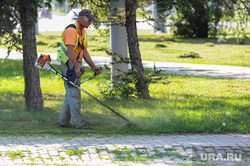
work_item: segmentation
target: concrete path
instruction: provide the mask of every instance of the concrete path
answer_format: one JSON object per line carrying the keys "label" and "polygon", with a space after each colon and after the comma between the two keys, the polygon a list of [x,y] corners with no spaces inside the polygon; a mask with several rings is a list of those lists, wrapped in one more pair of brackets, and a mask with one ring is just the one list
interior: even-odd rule
{"label": "concrete path", "polygon": [[188,163],[213,163],[219,165],[234,165],[239,163],[249,165],[250,163],[250,135],[239,134],[221,135],[151,135],[131,136],[111,135],[88,134],[75,137],[67,136],[17,136],[0,136],[0,165],[28,165],[36,163],[36,165],[57,165],[61,164],[92,165],[103,165],[107,166],[112,165],[173,165]]}
{"label": "concrete path", "polygon": [[[154,65],[156,66],[157,70],[162,70],[162,73],[174,74],[181,75],[185,75],[197,77],[222,78],[244,80],[249,81],[250,79],[250,68],[248,67],[229,66],[223,65],[209,65],[199,64],[181,63],[165,62],[161,62],[143,61],[144,68],[148,68],[153,69]],[[110,61],[111,63],[111,58],[109,57],[105,57],[93,56],[92,58],[94,62],[98,65],[102,65],[107,64],[108,66]],[[8,59],[22,59],[22,55],[18,52],[12,51]],[[0,58],[5,58],[8,52],[4,49],[0,49]],[[55,53],[50,53],[52,59],[52,63],[57,64],[56,58],[57,54]],[[87,65],[86,63],[83,64]]]}

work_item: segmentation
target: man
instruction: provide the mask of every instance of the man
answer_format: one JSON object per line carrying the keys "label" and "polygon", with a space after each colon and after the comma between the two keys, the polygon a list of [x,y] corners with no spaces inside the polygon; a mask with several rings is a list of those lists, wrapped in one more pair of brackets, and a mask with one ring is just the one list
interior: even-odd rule
{"label": "man", "polygon": [[[82,57],[98,76],[101,72],[100,68],[95,65],[92,60],[87,50],[88,46],[86,33],[85,28],[87,28],[91,25],[92,21],[96,21],[92,14],[90,10],[85,9],[80,11],[78,20],[73,24],[69,25],[64,31],[62,35],[61,51],[58,54],[59,61],[61,62],[61,68],[62,74],[67,76],[70,70],[71,70],[76,77],[80,78],[84,73],[81,66],[82,64]],[[65,81],[64,80],[64,85],[66,92],[64,101],[63,106],[61,110],[57,127],[71,127],[70,122],[71,116],[73,123],[73,128],[80,129],[90,129],[90,127],[85,123],[82,115],[80,110],[81,108],[81,94],[79,89],[72,86]],[[75,83],[80,86],[80,79]]]}

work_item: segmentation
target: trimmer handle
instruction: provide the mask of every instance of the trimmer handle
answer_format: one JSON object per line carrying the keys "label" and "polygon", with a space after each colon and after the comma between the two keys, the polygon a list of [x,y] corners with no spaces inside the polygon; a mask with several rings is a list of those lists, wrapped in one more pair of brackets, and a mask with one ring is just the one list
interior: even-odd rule
{"label": "trimmer handle", "polygon": [[85,72],[85,68],[83,67],[81,67],[80,70],[83,74]]}
{"label": "trimmer handle", "polygon": [[[79,84],[81,84],[89,80],[93,79],[96,75],[97,70],[92,77],[86,79]],[[100,70],[102,70],[101,66],[100,68],[99,66]]]}
{"label": "trimmer handle", "polygon": [[[96,72],[98,71],[95,71],[94,76],[96,76]],[[100,68],[99,66],[100,70],[102,70],[101,66]]]}
{"label": "trimmer handle", "polygon": [[[80,70],[83,74],[85,71],[85,69],[83,65],[80,69]],[[78,76],[74,82],[75,85],[79,79],[79,78]]]}

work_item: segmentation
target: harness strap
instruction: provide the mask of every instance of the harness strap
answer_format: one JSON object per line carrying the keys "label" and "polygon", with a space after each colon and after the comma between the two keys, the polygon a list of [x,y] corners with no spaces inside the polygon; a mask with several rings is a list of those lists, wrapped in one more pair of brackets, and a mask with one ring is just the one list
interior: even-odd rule
{"label": "harness strap", "polygon": [[[61,49],[57,51],[59,52],[57,57],[57,61],[62,62],[63,60],[64,64],[68,61],[69,58],[68,55],[68,49],[65,45],[63,41],[63,36],[64,30],[61,35],[62,41],[60,45]],[[76,29],[77,34],[77,38],[75,43],[75,47],[73,48],[73,52],[76,48],[76,47],[80,47],[82,51],[83,49],[84,51],[84,47],[87,41],[87,35],[85,31],[84,36],[84,38],[81,46],[79,39],[78,31],[77,27],[76,22],[73,24],[68,25],[65,29],[69,28],[70,27],[74,28],[75,29]],[[78,60],[80,56],[80,51],[76,59],[78,62]]]}
{"label": "harness strap", "polygon": [[[82,45],[81,45],[79,40],[78,39],[79,38],[78,34],[78,30],[75,22],[74,24],[72,24],[68,25],[65,29],[69,28],[70,27],[74,28],[75,30],[76,28],[77,34],[77,40],[76,43],[78,43],[78,47],[81,47],[81,49],[84,49],[85,43],[86,45],[87,38],[86,31],[84,34],[84,40]],[[76,48],[76,44],[75,43],[75,47],[74,50]]]}
{"label": "harness strap", "polygon": [[60,45],[63,51],[66,55],[68,55],[67,52],[68,54],[67,49],[65,49],[64,45],[65,46],[63,42],[62,41]]}

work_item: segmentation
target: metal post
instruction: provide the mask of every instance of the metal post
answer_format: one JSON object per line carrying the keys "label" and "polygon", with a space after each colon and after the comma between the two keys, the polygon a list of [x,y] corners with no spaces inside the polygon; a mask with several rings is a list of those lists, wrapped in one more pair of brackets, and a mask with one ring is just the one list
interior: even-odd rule
{"label": "metal post", "polygon": [[[127,58],[128,57],[127,52],[127,42],[126,29],[125,25],[112,25],[115,22],[112,22],[110,26],[110,43],[111,51],[115,53],[123,56]],[[128,72],[128,64],[122,63],[118,63],[120,64],[112,64],[111,73],[111,79],[113,82],[113,76],[114,76],[119,73],[115,70],[117,69],[120,70],[124,72]],[[111,6],[117,8],[119,8],[118,12],[126,11],[124,10],[120,10],[125,8],[125,0],[117,0],[119,1],[115,1],[111,2]],[[111,15],[116,15],[115,11],[110,11]],[[125,20],[121,20],[120,23],[124,23],[125,24]],[[113,63],[113,60],[112,61]]]}
{"label": "metal post", "polygon": [[64,9],[66,13],[69,13],[70,10],[68,4],[68,0],[65,0],[65,5],[64,3],[65,8],[64,6],[65,9]]}

